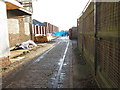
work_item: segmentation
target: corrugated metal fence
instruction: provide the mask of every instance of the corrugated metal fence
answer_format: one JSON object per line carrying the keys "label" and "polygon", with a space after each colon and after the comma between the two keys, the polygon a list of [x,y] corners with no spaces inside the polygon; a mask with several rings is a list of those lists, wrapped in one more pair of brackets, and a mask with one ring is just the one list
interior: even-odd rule
{"label": "corrugated metal fence", "polygon": [[79,49],[82,53],[84,57],[87,61],[89,65],[90,65],[93,72],[95,72],[96,77],[98,81],[99,82],[103,81],[103,82],[99,84],[103,87],[118,87],[120,86],[119,82],[120,84],[120,50],[119,46],[120,42],[119,36],[120,22],[120,2],[108,2],[104,3],[100,2],[95,4],[92,2],[91,2],[88,7],[83,13],[82,15],[78,20],[78,45]]}

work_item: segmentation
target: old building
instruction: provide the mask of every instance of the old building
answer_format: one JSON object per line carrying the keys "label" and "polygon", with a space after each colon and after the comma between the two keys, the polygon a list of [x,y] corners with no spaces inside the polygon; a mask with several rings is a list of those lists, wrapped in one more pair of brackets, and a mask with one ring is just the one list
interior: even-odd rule
{"label": "old building", "polygon": [[49,33],[54,33],[59,31],[59,27],[56,26],[50,23],[46,22],[43,23],[45,23],[46,31]]}
{"label": "old building", "polygon": [[41,36],[46,36],[47,32],[46,28],[44,23],[37,21],[39,20],[33,19],[33,23],[34,31],[34,37],[37,33],[38,34]]}
{"label": "old building", "polygon": [[32,4],[31,0],[26,0],[28,1],[24,0],[16,0],[23,6],[22,8],[14,9],[10,10],[12,9],[7,10],[8,24],[9,39],[10,41],[10,47],[14,46],[15,44],[23,42],[27,40],[32,39],[32,21],[31,17],[32,13],[32,9],[31,2]]}
{"label": "old building", "polygon": [[7,1],[0,1],[0,5],[3,7],[1,7],[0,22],[1,20],[0,25],[0,30],[1,32],[0,39],[1,37],[0,41],[0,45],[1,43],[0,48],[0,63],[1,61],[0,65],[3,67],[4,67],[10,64],[9,57],[10,56],[9,43],[8,29],[7,20],[7,14],[6,10],[9,9],[9,10],[12,9],[16,9],[21,7],[21,6],[18,2],[14,1],[9,1],[5,0]]}
{"label": "old building", "polygon": [[77,39],[77,27],[73,27],[69,29],[69,38],[72,39]]}
{"label": "old building", "polygon": [[31,0],[27,0],[28,1],[26,2],[25,2],[26,0],[4,0],[6,1],[0,1],[0,5],[3,6],[0,8],[2,8],[0,12],[3,14],[0,14],[0,22],[1,20],[0,27],[1,34],[0,36],[1,40],[0,41],[0,63],[1,61],[0,66],[1,64],[3,68],[4,67],[10,64],[9,55],[10,57],[10,47],[14,46],[15,44],[20,43],[27,40],[32,39],[32,22],[31,18],[32,12],[32,3],[31,5],[32,1]]}
{"label": "old building", "polygon": [[34,31],[34,36],[36,34],[40,34],[42,36],[46,36],[48,32],[49,33],[54,33],[59,31],[59,28],[56,26],[47,22],[42,23],[35,19],[33,19],[33,23]]}

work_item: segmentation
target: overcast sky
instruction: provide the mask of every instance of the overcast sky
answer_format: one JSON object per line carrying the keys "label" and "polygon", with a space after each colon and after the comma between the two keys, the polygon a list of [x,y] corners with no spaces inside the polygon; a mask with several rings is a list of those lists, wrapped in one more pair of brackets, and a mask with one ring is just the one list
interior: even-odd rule
{"label": "overcast sky", "polygon": [[38,1],[34,1],[33,4],[33,19],[36,19],[40,21],[41,22],[48,22],[55,25],[59,27],[60,30],[67,30],[73,26],[77,26],[77,19],[80,15],[83,9],[89,0],[36,0]]}

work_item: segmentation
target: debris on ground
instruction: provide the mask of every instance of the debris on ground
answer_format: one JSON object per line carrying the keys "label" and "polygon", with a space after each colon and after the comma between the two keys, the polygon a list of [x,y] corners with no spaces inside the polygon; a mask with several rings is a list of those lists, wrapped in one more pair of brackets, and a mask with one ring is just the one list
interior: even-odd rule
{"label": "debris on ground", "polygon": [[34,43],[36,42],[31,41],[33,40],[28,40],[28,41],[20,43],[21,44],[16,44],[15,48],[12,50],[25,49],[30,49],[28,48],[32,46],[31,45],[35,47],[38,45]]}

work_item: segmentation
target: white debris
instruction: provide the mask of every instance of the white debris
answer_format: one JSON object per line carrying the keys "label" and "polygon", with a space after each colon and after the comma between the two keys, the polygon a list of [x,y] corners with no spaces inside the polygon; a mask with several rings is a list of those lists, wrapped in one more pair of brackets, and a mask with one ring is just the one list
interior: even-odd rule
{"label": "white debris", "polygon": [[29,40],[20,44],[16,45],[16,47],[24,49],[29,49],[29,45],[32,45],[36,47],[37,45],[31,40]]}

